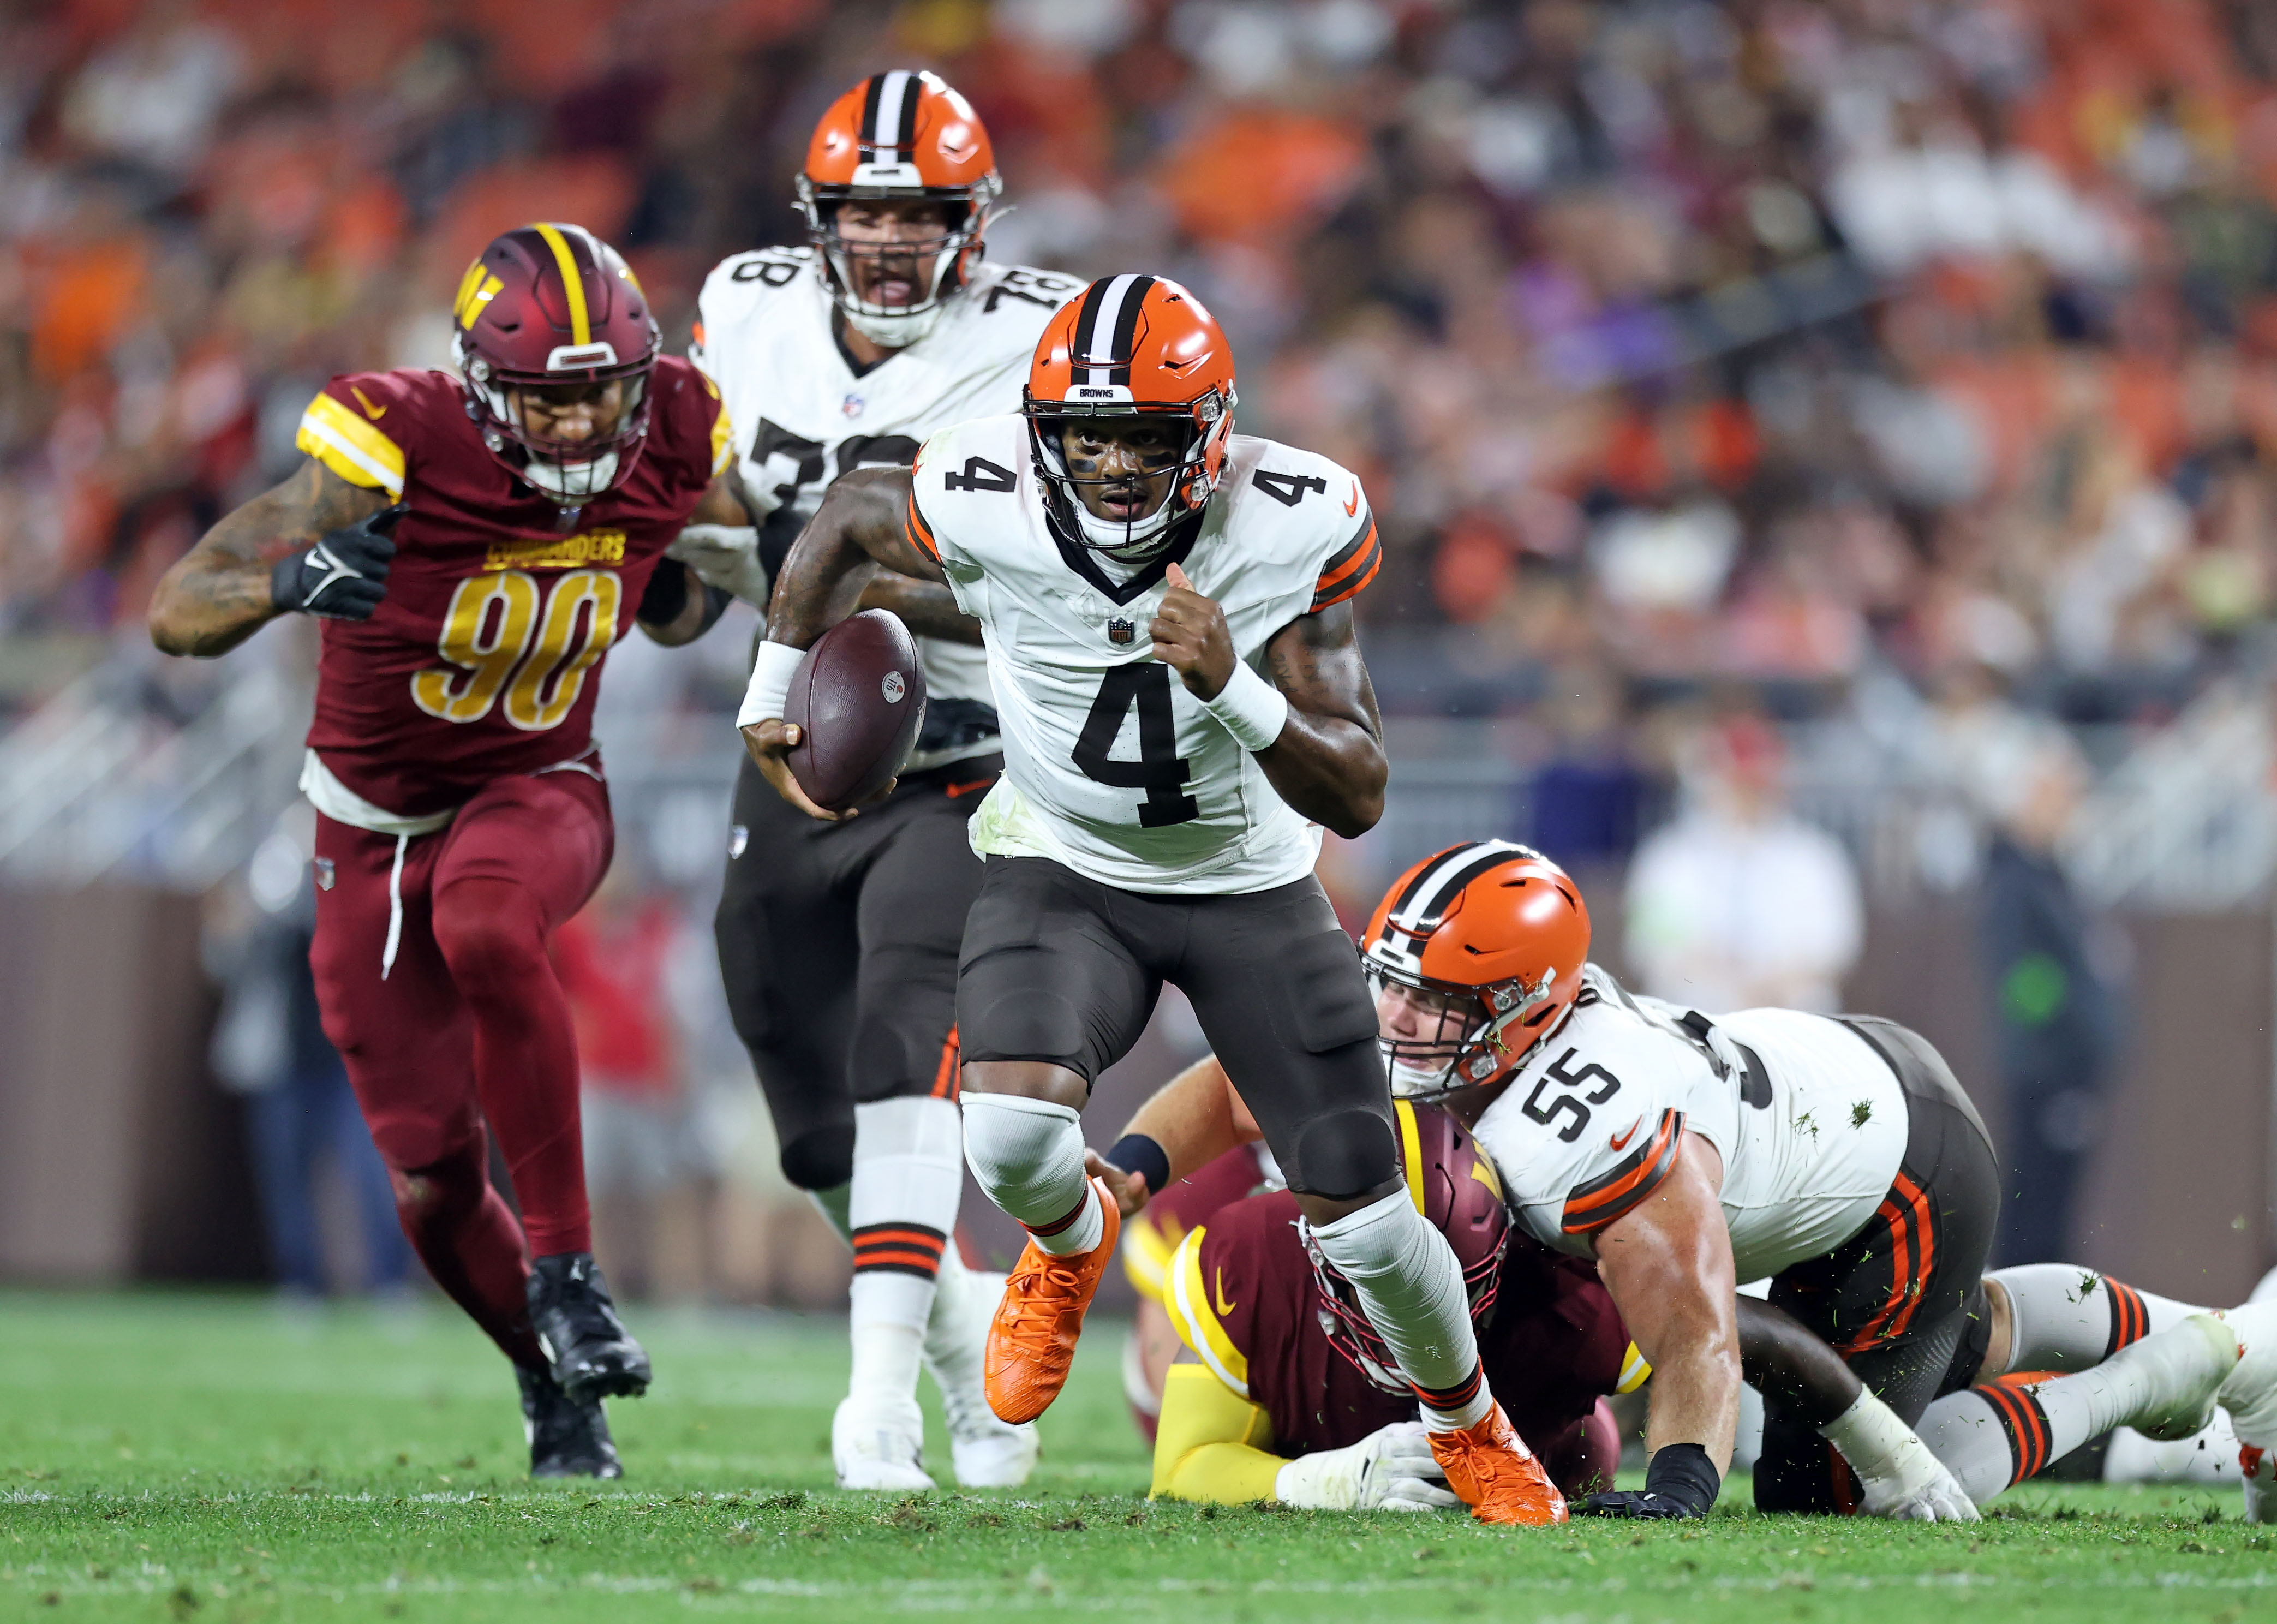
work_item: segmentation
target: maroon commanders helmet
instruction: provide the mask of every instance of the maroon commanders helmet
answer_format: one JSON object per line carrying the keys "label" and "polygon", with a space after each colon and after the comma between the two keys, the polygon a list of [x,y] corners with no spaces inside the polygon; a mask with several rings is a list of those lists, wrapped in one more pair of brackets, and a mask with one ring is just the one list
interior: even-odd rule
{"label": "maroon commanders helmet", "polygon": [[[470,389],[469,409],[491,454],[514,474],[551,499],[572,507],[590,501],[624,480],[636,462],[649,422],[648,382],[662,347],[660,330],[640,286],[619,253],[580,225],[538,222],[507,232],[493,240],[468,269],[454,301],[454,355]],[[582,441],[547,438],[524,421],[529,391],[574,400],[580,386],[597,391],[621,379],[624,388],[614,419]]]}
{"label": "maroon commanders helmet", "polygon": [[[1429,1223],[1446,1237],[1460,1265],[1474,1323],[1482,1323],[1494,1306],[1510,1229],[1500,1178],[1489,1155],[1450,1111],[1434,1103],[1393,1100],[1404,1174],[1410,1198]],[[1396,1358],[1360,1308],[1352,1286],[1322,1255],[1306,1226],[1301,1231],[1323,1303],[1320,1326],[1329,1341],[1375,1385],[1405,1398],[1413,1391],[1399,1376]]]}

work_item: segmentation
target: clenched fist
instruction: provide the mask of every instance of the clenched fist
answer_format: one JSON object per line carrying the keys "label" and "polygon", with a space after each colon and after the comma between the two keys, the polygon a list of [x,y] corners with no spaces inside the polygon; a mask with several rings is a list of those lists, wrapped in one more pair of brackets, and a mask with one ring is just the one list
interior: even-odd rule
{"label": "clenched fist", "polygon": [[1177,670],[1188,690],[1204,701],[1215,698],[1231,678],[1238,659],[1221,606],[1197,591],[1180,566],[1172,563],[1166,573],[1169,590],[1149,629],[1155,658]]}

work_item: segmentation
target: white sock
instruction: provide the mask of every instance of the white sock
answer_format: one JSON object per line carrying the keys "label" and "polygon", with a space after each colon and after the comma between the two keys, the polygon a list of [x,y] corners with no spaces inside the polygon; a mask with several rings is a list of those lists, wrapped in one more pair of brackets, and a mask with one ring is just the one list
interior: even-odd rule
{"label": "white sock", "polygon": [[1919,1428],[1920,1436],[1978,1506],[2117,1425],[2156,1426],[2208,1396],[2235,1363],[2235,1341],[2218,1321],[2208,1318],[2139,1340],[2090,1369],[2031,1385],[1986,1384],[1941,1398],[1929,1407]]}
{"label": "white sock", "polygon": [[1453,1430],[1473,1425],[1489,1413],[1493,1403],[1481,1365],[1459,1264],[1443,1236],[1417,1210],[1405,1190],[1311,1231],[1321,1254],[1355,1290],[1359,1307],[1390,1347],[1423,1409],[1426,1425],[1435,1430]]}
{"label": "white sock", "polygon": [[1054,1255],[1070,1255],[1096,1249],[1103,1237],[1103,1217],[1084,1171],[1079,1113],[1071,1108],[1020,1095],[966,1091],[963,1095],[965,1158],[979,1185],[994,1203],[1024,1225],[1040,1249]]}
{"label": "white sock", "polygon": [[962,1180],[958,1108],[951,1102],[918,1095],[856,1105],[857,1134],[848,1213],[856,1263],[849,1294],[852,1361],[849,1392],[885,1400],[913,1402],[921,1352],[941,1261],[954,1230]]}
{"label": "white sock", "polygon": [[2092,1269],[2066,1263],[2041,1263],[1999,1269],[1988,1276],[2006,1291],[2011,1308],[2012,1338],[2010,1356],[2003,1369],[1985,1369],[1979,1376],[1984,1379],[2011,1371],[2083,1372],[2148,1335],[2169,1330],[2204,1308],[2140,1291]]}

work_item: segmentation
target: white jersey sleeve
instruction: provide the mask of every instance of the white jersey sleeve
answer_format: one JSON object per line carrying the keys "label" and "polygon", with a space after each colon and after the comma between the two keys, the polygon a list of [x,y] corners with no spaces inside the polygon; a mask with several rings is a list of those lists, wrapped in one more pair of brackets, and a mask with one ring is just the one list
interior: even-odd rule
{"label": "white jersey sleeve", "polygon": [[1901,1085],[1875,1049],[1836,1019],[1788,1010],[1750,1010],[1687,1028],[1681,1007],[1630,995],[1593,964],[1574,1012],[1541,1044],[1478,1125],[1478,1138],[1497,1162],[1519,1222],[1545,1244],[1587,1254],[1596,1234],[1631,1211],[1673,1170],[1687,1131],[1713,1144],[1724,1164],[1720,1198],[1740,1284],[1769,1277],[1839,1246],[1862,1228],[1888,1194],[1903,1157],[1909,1122]]}
{"label": "white jersey sleeve", "polygon": [[1165,595],[1168,564],[1180,562],[1197,590],[1222,606],[1239,657],[1260,670],[1270,639],[1303,615],[1349,600],[1378,573],[1382,550],[1357,477],[1327,459],[1264,440],[1234,437],[1218,491],[1192,533],[1126,581],[1053,526],[1033,466],[1026,420],[1011,416],[971,422],[929,439],[917,462],[910,521],[912,538],[938,557],[961,606],[986,628],[989,674],[1005,745],[1007,774],[972,821],[974,846],[986,854],[1047,856],[1100,882],[1138,891],[1249,892],[1290,882],[1311,872],[1321,834],[1278,797],[1250,754],[1153,655],[1146,630]]}
{"label": "white jersey sleeve", "polygon": [[1645,1018],[1593,971],[1572,1014],[1536,1045],[1508,1086],[1477,1124],[1476,1133],[1502,1175],[1513,1216],[1536,1240],[1566,1253],[1590,1256],[1596,1234],[1634,1210],[1676,1167],[1687,1130],[1699,1132],[1716,1143],[1729,1138],[1731,1088],[1699,1048]]}
{"label": "white jersey sleeve", "polygon": [[[857,374],[835,335],[834,304],[811,248],[769,248],[733,256],[714,268],[702,289],[692,358],[717,382],[735,425],[737,471],[761,533],[760,557],[772,576],[831,482],[857,468],[909,465],[925,438],[956,423],[1017,409],[1038,340],[1056,309],[1084,286],[1078,279],[1024,267],[981,263],[928,337]],[[938,739],[943,723],[987,704],[989,682],[981,649],[922,637],[918,641],[929,697],[927,733],[912,764],[919,768],[955,758]],[[985,735],[966,741],[963,754],[994,749],[992,718]]]}

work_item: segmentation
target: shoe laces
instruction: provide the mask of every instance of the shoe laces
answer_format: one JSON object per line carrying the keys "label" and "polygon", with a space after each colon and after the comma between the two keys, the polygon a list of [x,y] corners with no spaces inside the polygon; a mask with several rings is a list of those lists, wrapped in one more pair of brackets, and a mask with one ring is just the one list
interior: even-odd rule
{"label": "shoe laces", "polygon": [[1007,1282],[1007,1292],[1017,1297],[1017,1307],[1008,1323],[1001,1323],[1001,1335],[1025,1354],[1047,1354],[1056,1350],[1060,1320],[1068,1305],[1081,1291],[1081,1274],[1063,1260],[1045,1254],[1042,1262],[1016,1270]]}

